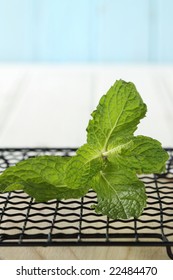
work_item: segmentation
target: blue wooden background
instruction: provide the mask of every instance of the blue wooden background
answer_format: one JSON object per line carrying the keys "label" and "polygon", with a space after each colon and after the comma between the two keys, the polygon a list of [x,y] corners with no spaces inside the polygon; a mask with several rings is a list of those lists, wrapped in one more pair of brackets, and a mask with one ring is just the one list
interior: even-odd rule
{"label": "blue wooden background", "polygon": [[173,62],[173,0],[0,0],[0,61],[3,62],[19,61],[30,62],[132,62],[155,62],[162,63]]}

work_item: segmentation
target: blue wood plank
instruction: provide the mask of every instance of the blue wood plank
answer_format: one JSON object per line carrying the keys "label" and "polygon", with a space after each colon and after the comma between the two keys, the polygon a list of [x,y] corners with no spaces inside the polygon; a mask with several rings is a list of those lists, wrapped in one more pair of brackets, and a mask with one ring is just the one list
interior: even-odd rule
{"label": "blue wood plank", "polygon": [[172,63],[173,61],[173,1],[171,0],[158,0],[158,19],[159,17],[158,26],[158,60],[159,62],[163,62]]}
{"label": "blue wood plank", "polygon": [[148,17],[149,15],[149,25],[148,38],[149,36],[148,45],[149,54],[148,58],[149,62],[157,62],[158,60],[158,25],[159,21],[158,12],[158,0],[150,0],[149,5],[149,12]]}
{"label": "blue wood plank", "polygon": [[85,0],[4,0],[0,0],[0,61],[37,61],[60,62],[173,62],[173,19],[172,15],[173,5],[173,0]]}
{"label": "blue wood plank", "polygon": [[149,4],[149,0],[107,0],[98,1],[99,31],[99,39],[97,43],[97,61],[114,62],[114,61],[123,62],[139,62],[148,61],[148,53],[149,55],[148,47],[149,43],[148,38],[149,24],[148,20]]}
{"label": "blue wood plank", "polygon": [[38,24],[39,24],[37,32],[38,32],[38,60],[67,62],[70,61],[86,61],[90,60],[91,53],[90,42],[90,32],[91,23],[90,25],[91,15],[90,11],[92,0],[83,1],[79,0],[62,0],[53,1],[47,0],[38,0],[37,3],[39,5],[38,16],[39,19]]}
{"label": "blue wood plank", "polygon": [[33,60],[33,34],[34,30],[33,21],[33,0],[4,0],[6,1],[0,0],[0,61],[21,61],[25,60],[28,61]]}

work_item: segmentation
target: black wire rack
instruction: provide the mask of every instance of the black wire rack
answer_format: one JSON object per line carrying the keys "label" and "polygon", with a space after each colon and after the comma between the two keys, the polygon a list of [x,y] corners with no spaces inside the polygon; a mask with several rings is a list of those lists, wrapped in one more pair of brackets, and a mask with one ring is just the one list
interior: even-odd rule
{"label": "black wire rack", "polygon": [[[153,174],[139,177],[145,184],[148,198],[147,205],[143,213],[138,219],[120,220],[113,220],[95,213],[90,207],[96,203],[96,194],[91,190],[84,198],[73,200],[64,200],[62,201],[52,200],[46,203],[36,203],[33,199],[23,192],[19,191],[0,194],[0,246],[165,246],[169,257],[173,260],[173,254],[171,248],[173,245],[173,149],[166,149],[170,156],[167,164],[166,173],[161,175]],[[10,148],[6,149],[0,149],[0,172],[22,160],[39,155],[53,155],[70,156],[74,155],[76,149],[64,148],[36,148],[30,149],[25,148],[17,149]]]}

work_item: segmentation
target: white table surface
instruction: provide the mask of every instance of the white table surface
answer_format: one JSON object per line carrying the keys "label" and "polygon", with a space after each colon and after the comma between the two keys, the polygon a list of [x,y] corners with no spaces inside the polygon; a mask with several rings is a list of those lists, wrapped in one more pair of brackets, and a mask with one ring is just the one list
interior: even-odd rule
{"label": "white table surface", "polygon": [[136,134],[141,134],[153,137],[159,140],[166,147],[173,146],[173,134],[172,130],[173,118],[173,66],[123,65],[0,65],[0,147],[77,147],[83,144],[86,138],[86,127],[92,111],[96,106],[100,98],[118,78],[134,82],[137,88],[148,108],[147,116],[141,121]]}
{"label": "white table surface", "polygon": [[[85,142],[86,134],[85,130],[92,111],[98,103],[99,99],[117,79],[122,79],[134,82],[143,99],[148,107],[148,113],[146,118],[142,120],[137,133],[153,137],[161,141],[164,147],[173,147],[173,66],[136,65],[21,65],[1,65],[0,66],[0,148],[7,147],[77,147]],[[168,259],[165,248],[161,248],[155,247],[151,248],[113,247],[70,247],[50,248],[32,247],[30,248],[0,248],[0,259]]]}

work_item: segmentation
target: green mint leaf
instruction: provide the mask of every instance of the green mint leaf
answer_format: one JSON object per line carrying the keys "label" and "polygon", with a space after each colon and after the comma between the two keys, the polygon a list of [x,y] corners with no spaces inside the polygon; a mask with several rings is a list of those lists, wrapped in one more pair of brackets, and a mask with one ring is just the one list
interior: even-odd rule
{"label": "green mint leaf", "polygon": [[110,143],[117,140],[121,138],[132,136],[137,127],[138,123],[145,115],[147,110],[146,106],[143,102],[141,97],[137,91],[133,83],[119,80],[110,88],[106,95],[101,98],[96,110],[92,113],[92,117],[87,128],[87,140],[88,144],[93,145],[97,145],[98,149],[103,152],[107,151],[107,148]]}
{"label": "green mint leaf", "polygon": [[88,190],[84,187],[79,188],[81,189],[69,188],[65,181],[66,167],[70,159],[69,157],[49,156],[39,156],[41,157],[31,158],[20,162],[15,166],[13,166],[5,170],[3,174],[0,177],[0,191],[4,192],[18,190],[24,190],[26,193],[35,198],[36,201],[41,202],[47,201],[53,199],[57,199],[78,198],[84,195]]}
{"label": "green mint leaf", "polygon": [[77,150],[76,156],[72,157],[67,166],[66,179],[67,184],[72,187],[78,188],[82,186],[88,186],[88,190],[90,187],[89,181],[100,171],[104,163],[100,151],[96,148],[98,147],[91,146],[85,143],[82,147]]}
{"label": "green mint leaf", "polygon": [[129,138],[125,138],[114,144],[113,143],[109,145],[107,152],[104,153],[105,156],[107,156],[108,160],[116,165],[125,167],[128,169],[135,170],[137,174],[160,173],[165,171],[165,163],[168,159],[168,155],[166,151],[162,148],[160,142],[156,140],[149,137],[143,136],[134,136]]}
{"label": "green mint leaf", "polygon": [[131,217],[136,217],[140,216],[143,211],[146,204],[146,197],[144,184],[142,183],[132,171],[124,169],[118,169],[116,170],[114,165],[108,164],[105,170],[102,171],[93,179],[92,184],[93,189],[96,191],[97,195],[98,203],[94,206],[96,213],[101,213],[108,216],[113,219],[127,219]]}

